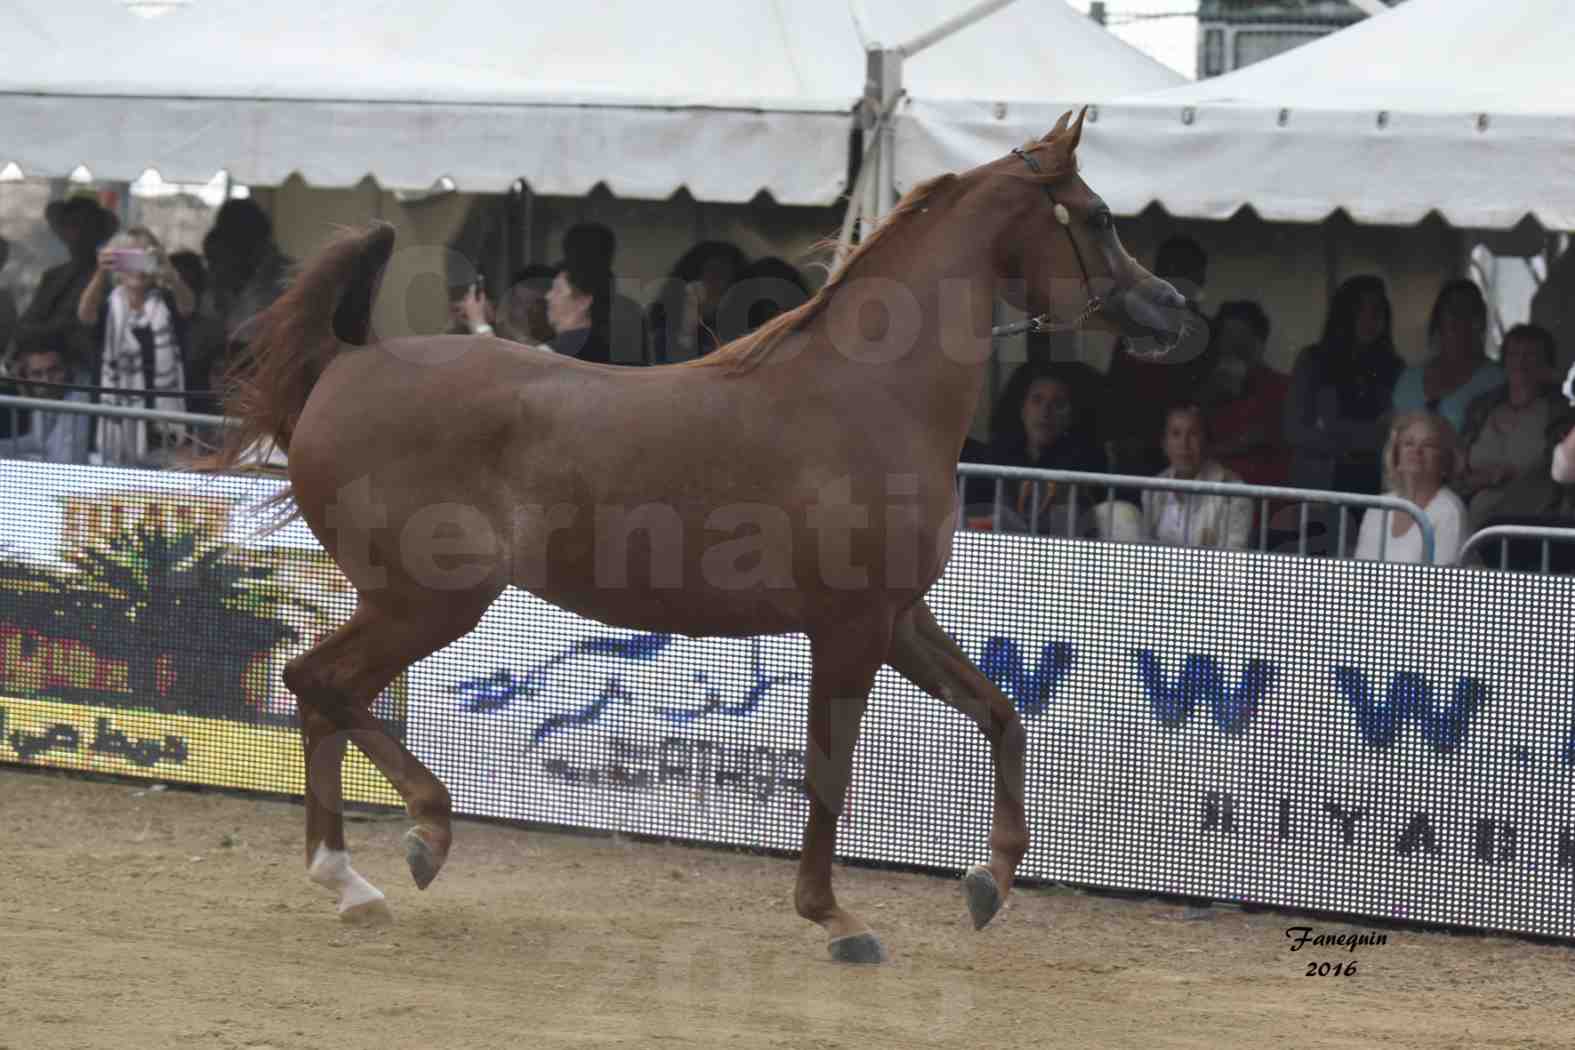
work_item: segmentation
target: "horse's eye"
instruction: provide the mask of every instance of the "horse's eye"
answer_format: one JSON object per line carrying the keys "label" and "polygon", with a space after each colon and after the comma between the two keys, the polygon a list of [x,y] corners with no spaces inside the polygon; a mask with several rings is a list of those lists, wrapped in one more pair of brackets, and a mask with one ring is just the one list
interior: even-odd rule
{"label": "horse's eye", "polygon": [[1093,214],[1090,218],[1090,222],[1094,229],[1102,232],[1111,228],[1113,221],[1111,214],[1107,211],[1102,210]]}

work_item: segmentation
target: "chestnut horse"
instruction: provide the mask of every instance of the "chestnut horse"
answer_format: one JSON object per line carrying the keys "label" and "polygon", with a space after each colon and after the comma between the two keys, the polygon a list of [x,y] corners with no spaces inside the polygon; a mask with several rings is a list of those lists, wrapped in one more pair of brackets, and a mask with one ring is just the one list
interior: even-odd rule
{"label": "chestnut horse", "polygon": [[647,369],[594,365],[487,337],[437,336],[375,341],[370,310],[395,238],[387,224],[343,235],[307,264],[288,292],[254,322],[251,361],[230,391],[231,434],[206,469],[233,468],[254,443],[269,438],[288,452],[289,498],[359,595],[351,619],[285,668],[283,678],[298,700],[307,763],[306,856],[310,878],[337,891],[344,918],[384,916],[384,896],[351,869],[342,826],[339,769],[346,740],[359,746],[408,803],[407,863],[419,888],[430,885],[451,851],[450,796],[444,785],[368,713],[371,702],[405,668],[468,633],[506,586],[519,586],[565,609],[616,627],[710,637],[804,632],[812,654],[805,783],[810,805],[794,893],[797,913],[825,928],[835,960],[877,963],[885,950],[866,922],[837,902],[831,878],[837,828],[868,693],[882,663],[974,721],[991,744],[995,800],[987,863],[970,867],[961,884],[976,929],[1000,910],[1030,840],[1024,812],[1025,730],[1013,706],[940,627],[923,598],[948,563],[956,517],[955,467],[978,402],[992,346],[989,319],[997,295],[1034,314],[1058,311],[1111,331],[1172,348],[1187,329],[1183,297],[1139,266],[1120,244],[1109,211],[1076,173],[1082,119],[1067,114],[1045,138],[962,175],[944,175],[915,188],[807,303],[699,361]]}

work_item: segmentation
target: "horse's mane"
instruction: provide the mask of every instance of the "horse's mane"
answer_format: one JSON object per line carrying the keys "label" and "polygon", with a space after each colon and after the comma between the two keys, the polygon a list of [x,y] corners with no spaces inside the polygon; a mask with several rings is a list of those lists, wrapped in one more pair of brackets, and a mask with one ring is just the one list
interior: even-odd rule
{"label": "horse's mane", "polygon": [[[730,374],[741,374],[757,367],[791,334],[801,330],[822,313],[851,270],[894,229],[922,208],[935,193],[957,181],[957,175],[947,173],[921,183],[908,192],[879,224],[830,275],[822,287],[805,303],[778,316],[756,330],[726,344],[706,356],[683,362],[681,366],[727,366]],[[815,248],[835,247],[835,242],[822,241]]]}
{"label": "horse's mane", "polygon": [[[832,272],[822,287],[805,303],[778,316],[756,330],[726,344],[710,354],[681,363],[680,367],[725,366],[733,376],[751,371],[773,353],[789,335],[802,330],[822,313],[854,267],[895,229],[905,225],[910,216],[921,212],[938,192],[961,181],[956,174],[947,173],[918,184],[904,196],[868,237]],[[1059,128],[1045,139],[1028,143],[1022,148],[1025,153],[1049,153],[1041,162],[1042,173],[1034,174],[1025,169],[1019,177],[1046,183],[1078,170],[1074,151],[1065,147],[1065,132]],[[835,247],[836,241],[823,241],[815,246],[817,250]]]}

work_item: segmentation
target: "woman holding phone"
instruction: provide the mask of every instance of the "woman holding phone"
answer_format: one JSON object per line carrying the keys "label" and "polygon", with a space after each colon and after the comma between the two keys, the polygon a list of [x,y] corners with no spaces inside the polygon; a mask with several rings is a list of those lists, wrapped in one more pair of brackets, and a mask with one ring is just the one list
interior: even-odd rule
{"label": "woman holding phone", "polygon": [[[78,322],[95,326],[98,357],[95,370],[100,386],[128,391],[124,394],[101,393],[95,397],[104,403],[183,411],[186,407],[183,397],[159,397],[134,392],[183,389],[186,323],[196,309],[196,296],[169,261],[157,237],[139,225],[114,236],[99,252],[97,270],[78,301]],[[159,451],[175,446],[183,436],[184,428],[178,424],[145,423],[137,420],[103,419],[97,423],[96,443],[101,464],[128,466],[144,464]]]}

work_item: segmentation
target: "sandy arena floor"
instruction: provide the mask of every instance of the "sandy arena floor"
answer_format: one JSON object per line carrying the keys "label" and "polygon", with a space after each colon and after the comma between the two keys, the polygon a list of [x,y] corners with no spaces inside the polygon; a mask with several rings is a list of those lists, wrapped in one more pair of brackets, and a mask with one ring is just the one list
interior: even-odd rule
{"label": "sandy arena floor", "polygon": [[[379,929],[343,927],[330,895],[306,882],[300,856],[302,812],[298,805],[2,769],[0,781],[0,1050],[193,1047],[322,1050],[560,1047],[1187,1047],[1563,1047],[1572,1044],[1574,949],[1501,938],[1387,929],[1388,945],[1290,952],[1285,927],[1310,924],[1329,934],[1363,929],[1310,918],[1222,909],[1213,921],[1183,922],[1175,905],[1093,896],[1065,889],[1024,891],[984,934],[974,933],[953,880],[854,868],[838,871],[842,899],[875,923],[894,959],[882,968],[848,968],[828,961],[820,932],[791,912],[791,860],[461,822],[450,865],[426,894],[415,891],[402,865],[402,820],[361,820],[348,825],[355,865],[388,894],[397,921]],[[1307,963],[1356,961],[1356,976],[1306,977]]]}

